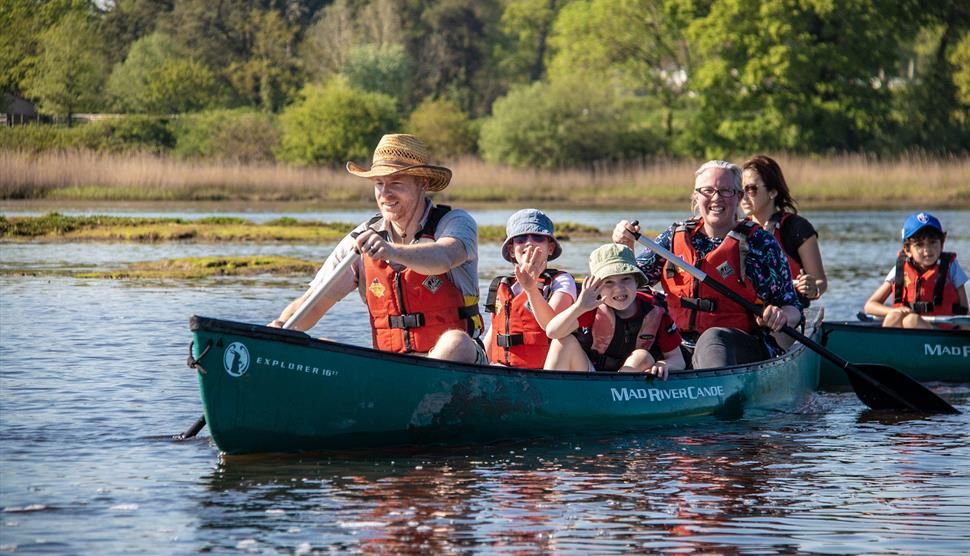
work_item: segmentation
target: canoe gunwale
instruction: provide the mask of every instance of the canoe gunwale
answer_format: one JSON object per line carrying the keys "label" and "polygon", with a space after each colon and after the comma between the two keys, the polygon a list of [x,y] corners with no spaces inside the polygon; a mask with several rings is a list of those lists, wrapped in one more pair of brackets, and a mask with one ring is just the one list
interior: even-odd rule
{"label": "canoe gunwale", "polygon": [[825,321],[821,324],[823,341],[832,330],[840,330],[858,332],[880,333],[880,335],[927,336],[951,338],[970,337],[970,330],[963,330],[935,328],[931,329],[884,327],[878,322],[844,321]]}
{"label": "canoe gunwale", "polygon": [[[480,365],[433,359],[425,357],[380,351],[372,348],[314,338],[304,332],[193,315],[190,319],[190,331],[195,332],[205,332],[247,336],[256,339],[297,345],[334,352],[366,357],[371,359],[395,361],[406,365],[428,367],[487,375],[510,376],[526,375],[538,378],[605,381],[628,380],[654,380],[639,372],[619,373],[588,373],[537,369],[513,368],[497,365]],[[713,368],[670,371],[668,381],[724,376],[750,372],[789,361],[802,355],[808,349],[797,341],[785,354],[765,361]],[[807,316],[805,334],[810,337],[821,324],[823,313],[821,308],[811,308]]]}

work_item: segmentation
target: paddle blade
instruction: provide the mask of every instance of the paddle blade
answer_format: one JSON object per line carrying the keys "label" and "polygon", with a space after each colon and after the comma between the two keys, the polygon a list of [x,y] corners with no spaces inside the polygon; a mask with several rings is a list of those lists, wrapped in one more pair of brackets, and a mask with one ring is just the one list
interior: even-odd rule
{"label": "paddle blade", "polygon": [[907,375],[889,366],[874,364],[850,364],[845,368],[852,387],[861,401],[868,407],[878,410],[896,410],[932,413],[959,414],[960,412],[950,404],[920,383]]}

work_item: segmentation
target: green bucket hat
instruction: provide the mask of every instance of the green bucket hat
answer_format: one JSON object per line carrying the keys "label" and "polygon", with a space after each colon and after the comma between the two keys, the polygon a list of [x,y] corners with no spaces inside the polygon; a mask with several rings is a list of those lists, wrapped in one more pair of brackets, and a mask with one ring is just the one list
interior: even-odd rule
{"label": "green bucket hat", "polygon": [[647,278],[637,266],[634,253],[628,246],[613,243],[602,246],[596,249],[589,255],[590,275],[601,279],[611,276],[626,274],[634,274],[640,287],[647,285]]}

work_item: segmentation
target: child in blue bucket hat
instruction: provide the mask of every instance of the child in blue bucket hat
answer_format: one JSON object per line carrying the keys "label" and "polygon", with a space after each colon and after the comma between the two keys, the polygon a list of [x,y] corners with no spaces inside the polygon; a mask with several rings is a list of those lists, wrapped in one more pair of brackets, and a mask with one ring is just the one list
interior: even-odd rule
{"label": "child in blue bucket hat", "polygon": [[656,303],[652,295],[637,290],[646,284],[647,278],[638,267],[633,251],[628,246],[612,243],[597,248],[590,254],[590,276],[585,282],[577,301],[555,317],[548,325],[547,332],[553,340],[547,360],[546,369],[587,372],[644,372],[665,381],[670,370],[684,369],[686,365],[681,348],[682,339],[673,320],[664,308]]}
{"label": "child in blue bucket hat", "polygon": [[495,277],[490,286],[485,307],[492,315],[491,325],[486,335],[485,344],[490,363],[523,368],[543,368],[550,342],[544,329],[551,318],[574,302],[577,294],[576,282],[569,273],[547,267],[548,262],[559,257],[563,250],[555,236],[553,221],[539,209],[529,208],[514,213],[507,222],[507,237],[501,248],[503,258],[514,264],[514,274]]}
{"label": "child in blue bucket hat", "polygon": [[[883,327],[922,328],[955,328],[950,325],[935,325],[921,317],[927,315],[965,315],[968,311],[968,303],[965,285],[969,278],[956,259],[956,253],[943,251],[946,233],[939,219],[927,212],[918,212],[907,217],[901,231],[902,249],[897,255],[896,263],[883,282],[866,302],[864,309],[866,313],[883,318]],[[884,303],[892,295],[892,303],[889,307]]]}

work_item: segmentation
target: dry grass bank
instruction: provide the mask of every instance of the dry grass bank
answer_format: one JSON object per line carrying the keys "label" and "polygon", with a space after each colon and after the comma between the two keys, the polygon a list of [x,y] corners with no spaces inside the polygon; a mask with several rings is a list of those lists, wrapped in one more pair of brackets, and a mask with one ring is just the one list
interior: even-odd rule
{"label": "dry grass bank", "polygon": [[[108,155],[86,152],[52,152],[37,154],[0,150],[0,199],[44,199],[58,201],[300,201],[311,205],[371,203],[371,189],[340,168],[303,168],[278,164],[246,164],[216,161],[183,161],[146,154]],[[437,197],[441,200],[493,203],[543,202],[553,204],[620,206],[630,202],[651,203],[659,207],[686,207],[693,171],[701,161],[679,160],[647,161],[622,165],[600,165],[592,169],[555,171],[511,168],[487,164],[475,158],[451,162],[455,175],[452,186]],[[911,156],[890,160],[878,160],[855,155],[817,159],[777,156],[801,206],[830,207],[886,207],[916,204],[925,207],[970,207],[970,157],[935,158]]]}

